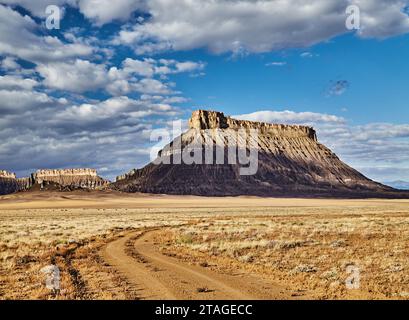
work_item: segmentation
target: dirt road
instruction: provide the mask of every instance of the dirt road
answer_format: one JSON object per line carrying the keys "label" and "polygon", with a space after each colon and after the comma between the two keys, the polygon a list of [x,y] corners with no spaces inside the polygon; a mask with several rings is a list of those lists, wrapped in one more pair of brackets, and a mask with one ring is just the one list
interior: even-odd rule
{"label": "dirt road", "polygon": [[[156,231],[149,231],[134,241],[135,233],[131,233],[124,237],[109,243],[103,250],[103,258],[127,279],[130,283],[136,287],[139,299],[196,299],[200,300],[223,299],[245,300],[260,299],[289,299],[294,298],[291,292],[265,279],[251,275],[238,273],[233,275],[220,274],[203,267],[186,264],[172,257],[162,255],[155,244],[153,239]],[[132,244],[132,248],[126,247]]]}

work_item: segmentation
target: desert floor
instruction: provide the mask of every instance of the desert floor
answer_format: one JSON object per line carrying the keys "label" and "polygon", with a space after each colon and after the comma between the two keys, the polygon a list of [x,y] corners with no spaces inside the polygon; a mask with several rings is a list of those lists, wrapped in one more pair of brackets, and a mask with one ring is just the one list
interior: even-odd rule
{"label": "desert floor", "polygon": [[[72,193],[23,193],[0,197],[0,299],[409,299],[409,200],[352,200],[240,198],[213,198],[170,196],[134,195],[100,192],[76,192]],[[45,275],[41,270],[48,265],[57,265],[60,271],[60,290],[51,291],[45,287]]]}

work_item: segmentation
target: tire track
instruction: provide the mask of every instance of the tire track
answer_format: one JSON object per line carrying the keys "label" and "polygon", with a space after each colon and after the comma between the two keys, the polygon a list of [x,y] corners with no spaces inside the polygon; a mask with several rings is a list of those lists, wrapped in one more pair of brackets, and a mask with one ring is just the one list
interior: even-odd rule
{"label": "tire track", "polygon": [[103,258],[111,265],[123,275],[138,288],[137,294],[143,299],[158,300],[171,300],[176,298],[162,283],[152,276],[150,271],[141,263],[139,263],[133,258],[127,255],[125,251],[127,241],[131,239],[136,234],[130,234],[112,242],[106,246],[103,252]]}
{"label": "tire track", "polygon": [[160,253],[154,242],[154,237],[157,230],[147,232],[136,239],[137,233],[132,233],[125,236],[108,244],[103,251],[103,258],[137,287],[140,299],[178,299],[217,300],[221,299],[232,300],[277,299],[291,299],[291,293],[284,288],[259,277],[247,274],[226,275],[215,272],[203,267],[192,265],[182,262],[175,258],[166,256]]}

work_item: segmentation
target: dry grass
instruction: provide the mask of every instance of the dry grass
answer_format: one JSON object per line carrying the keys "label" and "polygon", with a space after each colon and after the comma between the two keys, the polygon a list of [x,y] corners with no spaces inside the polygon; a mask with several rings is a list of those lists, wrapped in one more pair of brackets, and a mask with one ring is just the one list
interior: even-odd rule
{"label": "dry grass", "polygon": [[[164,233],[162,241],[171,239],[173,246],[162,247],[164,252],[198,264],[207,261],[213,268],[223,272],[232,272],[239,268],[245,271],[270,277],[281,283],[302,291],[307,290],[317,298],[409,298],[409,208],[395,207],[372,208],[356,207],[346,209],[328,208],[278,209],[274,208],[256,212],[253,210],[251,215],[243,217],[211,219],[192,226],[174,228],[172,232]],[[347,271],[347,266],[357,266],[360,272],[360,290],[348,290],[344,282],[349,275]]]}
{"label": "dry grass", "polygon": [[[257,206],[257,198],[248,201],[229,199],[231,207],[208,208],[212,203],[210,199],[202,200],[196,208],[191,207],[195,200],[189,198],[188,207],[180,208],[165,208],[164,198],[158,208],[130,208],[132,201],[127,199],[126,208],[118,208],[120,202],[115,198],[115,207],[98,208],[90,207],[63,207],[67,203],[61,202],[60,207],[51,209],[31,208],[20,209],[21,204],[11,210],[0,206],[0,299],[134,299],[138,296],[134,288],[110,266],[101,259],[100,250],[108,242],[123,235],[130,230],[145,230],[149,228],[165,227],[158,240],[164,253],[178,257],[183,260],[222,272],[234,273],[238,270],[266,277],[301,294],[306,290],[317,298],[409,298],[409,205],[404,202],[347,202],[347,206],[342,202],[316,207],[317,199],[310,202],[315,205],[310,207],[307,199],[303,208],[297,199],[297,207],[285,206],[265,206],[267,200],[260,200],[261,206]],[[55,264],[61,269],[61,290],[57,296],[44,287],[44,275],[39,270],[50,264]],[[361,269],[360,290],[349,290],[345,287],[346,269],[351,264]],[[237,203],[244,203],[243,207],[233,207]]]}
{"label": "dry grass", "polygon": [[[189,214],[179,218],[173,211],[140,209],[32,209],[30,210],[1,210],[0,215],[0,299],[48,299],[52,298],[65,299],[123,299],[134,298],[135,294],[127,285],[126,280],[122,279],[107,265],[100,258],[99,251],[104,244],[128,231],[133,230],[181,224],[190,219]],[[44,274],[40,272],[42,268],[53,263],[58,266],[61,272],[61,291],[57,297],[44,287]]]}

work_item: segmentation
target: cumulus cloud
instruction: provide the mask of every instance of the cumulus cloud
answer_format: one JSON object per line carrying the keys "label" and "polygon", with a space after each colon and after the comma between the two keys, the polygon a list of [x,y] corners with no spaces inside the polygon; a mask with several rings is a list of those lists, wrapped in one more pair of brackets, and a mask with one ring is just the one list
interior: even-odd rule
{"label": "cumulus cloud", "polygon": [[123,61],[122,65],[123,67],[122,72],[125,74],[135,74],[148,77],[151,77],[155,75],[165,75],[181,73],[189,73],[204,70],[205,64],[201,62],[185,61],[179,61],[175,60],[163,59],[155,60],[151,58],[146,58],[142,60],[128,58]]}
{"label": "cumulus cloud", "polygon": [[115,67],[109,67],[104,64],[99,64],[80,59],[70,62],[53,62],[40,64],[36,67],[36,71],[44,78],[43,84],[50,88],[69,91],[77,93],[81,93],[103,89],[113,95],[122,95],[134,92],[149,94],[171,94],[172,92],[168,85],[153,77],[159,75],[166,75],[180,73],[186,73],[204,69],[204,64],[189,61],[181,62],[173,60],[163,60],[157,61],[153,59],[136,60],[136,59],[127,58],[123,62],[121,68]]}
{"label": "cumulus cloud", "polygon": [[360,8],[361,16],[361,27],[358,33],[361,37],[368,38],[376,37],[377,38],[384,38],[409,32],[409,17],[404,10],[409,4],[409,2],[405,0],[390,0],[386,1],[372,0],[356,0],[351,1]]}
{"label": "cumulus cloud", "polygon": [[134,46],[138,53],[146,53],[169,49],[180,50],[188,50],[198,48],[206,48],[215,53],[231,52],[235,53],[250,52],[265,52],[282,49],[298,47],[307,47],[350,31],[345,28],[346,15],[345,11],[348,5],[357,4],[361,9],[361,29],[357,34],[362,37],[372,37],[381,38],[409,32],[409,17],[402,11],[409,1],[395,0],[318,0],[312,1],[290,0],[285,1],[261,0],[195,0],[174,2],[165,0],[150,0],[147,4],[147,9],[151,16],[147,22],[122,30],[118,36],[117,42]]}
{"label": "cumulus cloud", "polygon": [[[147,1],[141,0],[58,0],[53,3],[60,6],[67,5],[78,8],[84,16],[100,26],[115,20],[128,21],[134,11],[139,11],[146,15],[148,19],[140,19],[132,26],[126,23],[124,28],[118,35],[113,43],[133,46],[137,53],[141,54],[167,50],[188,50],[198,48],[206,48],[215,53],[232,52],[236,54],[247,52],[264,52],[289,48],[307,47],[345,33],[350,32],[345,26],[346,16],[346,8],[353,3],[361,9],[361,27],[357,32],[358,37],[371,38],[384,38],[409,32],[409,18],[403,9],[409,4],[408,0],[317,0],[313,1],[293,0],[193,0],[185,1],[151,0]],[[34,15],[44,17],[45,8],[49,3],[45,0],[36,1],[22,0],[7,0],[2,3],[22,5]],[[78,44],[72,48],[84,55],[85,48],[80,48]]]}
{"label": "cumulus cloud", "polygon": [[[170,88],[171,84],[167,84],[162,81],[164,76],[172,74],[185,73],[191,73],[199,70],[203,70],[204,64],[200,62],[168,60],[164,59],[157,60],[150,58],[142,60],[127,58],[122,63],[122,68],[113,67],[109,70],[108,75],[110,82],[107,88],[108,92],[115,95],[120,95],[127,94],[131,92],[137,92],[145,94],[158,94],[167,95],[177,93]],[[161,80],[154,79],[155,76],[160,76]]]}
{"label": "cumulus cloud", "polygon": [[[117,41],[124,44],[132,44],[139,53],[153,52],[170,49],[185,50],[204,47],[215,53],[226,52],[262,52],[293,47],[306,47],[344,33],[349,32],[345,26],[346,15],[345,10],[351,4],[358,5],[361,13],[361,27],[357,34],[361,37],[384,38],[409,32],[409,18],[404,10],[408,4],[408,0],[317,0],[313,1],[293,0],[191,0],[187,1],[147,0],[57,0],[52,3],[60,6],[67,5],[78,8],[84,16],[100,26],[115,20],[127,21],[136,10],[149,16],[146,20],[141,19],[133,27],[124,29],[119,35]],[[45,0],[3,0],[2,3],[22,6],[36,16],[45,17],[45,8],[50,4]]]}
{"label": "cumulus cloud", "polygon": [[1,3],[9,5],[18,5],[25,8],[26,9],[32,14],[35,16],[40,17],[45,17],[46,15],[46,10],[47,6],[52,5],[62,6],[66,4],[73,6],[75,6],[77,1],[78,0],[52,0],[54,1],[46,0],[34,0],[36,1],[30,0],[2,0]]}
{"label": "cumulus cloud", "polygon": [[104,65],[100,65],[89,62],[89,61],[77,59],[74,63],[64,62],[56,62],[38,65],[36,69],[43,78],[44,76],[44,84],[51,88],[70,91],[80,93],[95,90],[106,86],[109,81]]}
{"label": "cumulus cloud", "polygon": [[[87,45],[80,43],[64,43],[56,37],[50,36],[41,36],[37,34],[39,27],[33,19],[26,15],[22,15],[8,7],[0,4],[0,54],[9,55],[13,55],[26,60],[35,62],[54,61],[80,56],[88,56],[93,52],[93,48]],[[15,35],[18,31],[18,36]]]}
{"label": "cumulus cloud", "polygon": [[132,73],[138,75],[148,77],[152,77],[155,73],[154,67],[155,61],[152,59],[148,59],[140,60],[128,58],[123,61],[122,66],[123,64],[123,68],[122,72],[127,75]]}
{"label": "cumulus cloud", "polygon": [[[46,108],[52,105],[55,100],[51,98],[47,95],[43,93],[38,92],[15,90],[0,90],[0,111],[3,117],[9,114],[18,114],[24,116],[27,111],[32,110],[36,110],[39,108]],[[15,127],[19,127],[16,122]],[[4,125],[4,121],[2,124]],[[3,126],[0,127],[3,128]]]}
{"label": "cumulus cloud", "polygon": [[131,116],[134,120],[155,114],[159,114],[173,111],[173,109],[170,105],[149,103],[145,101],[131,99],[125,96],[116,97],[93,104],[84,104],[77,106],[72,106],[61,112],[56,115],[55,119],[63,121],[73,121],[88,124],[98,122],[102,120],[112,120],[116,118],[122,118],[126,116]]}
{"label": "cumulus cloud", "polygon": [[39,85],[37,81],[29,78],[24,78],[26,79],[16,76],[6,75],[4,76],[0,76],[0,90],[17,90],[15,89],[32,90],[35,86]]}
{"label": "cumulus cloud", "polygon": [[91,19],[95,21],[98,25],[102,25],[106,23],[110,22],[114,20],[118,20],[125,21],[129,19],[131,15],[135,10],[139,9],[141,10],[145,8],[145,1],[141,0],[114,0],[116,1],[108,0],[79,0],[79,9],[86,17]]}
{"label": "cumulus cloud", "polygon": [[113,1],[109,0],[54,0],[51,2],[48,0],[3,0],[2,3],[10,5],[19,5],[27,9],[32,15],[39,17],[46,17],[46,9],[50,4],[62,7],[66,5],[78,8],[83,15],[93,21],[98,25],[102,25],[110,22],[116,20],[126,21],[135,10],[145,8],[144,4],[145,0],[117,0]]}
{"label": "cumulus cloud", "polygon": [[0,68],[6,71],[10,71],[15,70],[20,68],[20,65],[17,63],[15,58],[11,57],[6,57],[1,61]]}

